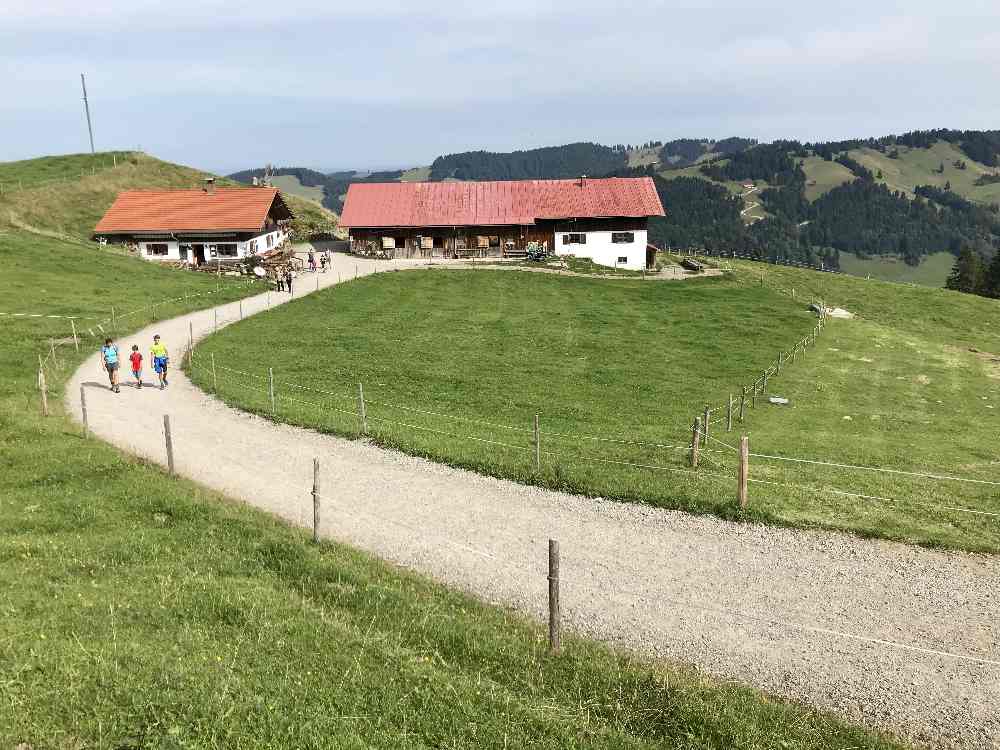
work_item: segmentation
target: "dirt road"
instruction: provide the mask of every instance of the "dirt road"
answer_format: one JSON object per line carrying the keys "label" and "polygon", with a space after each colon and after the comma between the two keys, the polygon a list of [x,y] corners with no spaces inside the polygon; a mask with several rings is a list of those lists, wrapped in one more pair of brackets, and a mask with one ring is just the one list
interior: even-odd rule
{"label": "dirt road", "polygon": [[[96,354],[81,367],[68,387],[69,408],[79,416],[79,384],[86,385],[91,428],[96,435],[134,454],[165,464],[162,415],[170,414],[178,473],[298,524],[311,524],[312,459],[320,457],[323,494],[322,533],[489,599],[541,617],[545,608],[547,539],[559,539],[562,551],[562,603],[569,628],[642,653],[694,664],[705,671],[749,683],[936,746],[997,748],[1000,744],[1000,574],[997,559],[931,550],[839,534],[732,524],[709,518],[545,491],[445,467],[364,444],[273,423],[230,409],[197,389],[176,369],[166,390],[122,388],[120,395],[108,393]],[[123,347],[139,342],[145,351],[153,333],[161,333],[176,362],[187,342],[190,322],[196,339],[212,332],[215,314],[208,310],[161,323],[121,340]],[[376,263],[337,255],[331,273],[301,276],[296,283],[296,297],[352,276],[371,272]],[[273,293],[242,302],[248,316],[289,300],[288,295]],[[219,307],[220,325],[239,317],[238,304]],[[380,261],[379,269],[405,268],[418,262]]]}

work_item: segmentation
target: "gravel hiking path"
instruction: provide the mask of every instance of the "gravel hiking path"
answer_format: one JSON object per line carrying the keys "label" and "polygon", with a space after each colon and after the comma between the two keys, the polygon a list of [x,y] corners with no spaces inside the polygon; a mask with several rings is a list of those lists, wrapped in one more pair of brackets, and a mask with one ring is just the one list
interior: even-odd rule
{"label": "gravel hiking path", "polygon": [[[323,498],[321,533],[500,604],[543,619],[547,601],[547,539],[558,538],[561,548],[561,597],[565,623],[572,630],[643,654],[695,665],[706,672],[756,686],[935,747],[1000,748],[1000,560],[992,557],[928,549],[834,533],[759,526],[558,493],[477,475],[354,441],[270,422],[228,407],[198,389],[176,368],[166,389],[122,387],[120,395],[110,394],[96,352],[75,374],[68,388],[68,407],[78,418],[80,384],[86,387],[90,427],[96,435],[133,454],[165,464],[162,416],[169,413],[178,473],[300,525],[312,525],[312,460],[319,457]],[[209,309],[160,323],[118,342],[124,352],[135,341],[147,355],[153,333],[160,333],[178,363],[192,323],[196,340],[212,332],[215,314]],[[336,254],[332,272],[296,278],[296,297],[355,275],[371,273],[376,263]],[[244,314],[255,314],[290,298],[274,292],[242,301]],[[238,302],[218,307],[220,325],[239,317]],[[378,261],[379,271],[419,266],[415,261]],[[974,659],[958,659],[935,652],[961,654]],[[909,644],[911,651],[879,641]]]}

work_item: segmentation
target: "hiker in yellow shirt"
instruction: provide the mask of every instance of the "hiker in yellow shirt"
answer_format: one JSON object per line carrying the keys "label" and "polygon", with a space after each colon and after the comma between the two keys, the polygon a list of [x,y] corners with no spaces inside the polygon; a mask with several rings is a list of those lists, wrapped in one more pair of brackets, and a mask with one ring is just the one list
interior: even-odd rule
{"label": "hiker in yellow shirt", "polygon": [[161,391],[168,383],[167,379],[168,355],[168,351],[165,345],[162,343],[159,335],[154,335],[154,339],[150,351],[150,357],[152,361],[154,370],[158,377]]}

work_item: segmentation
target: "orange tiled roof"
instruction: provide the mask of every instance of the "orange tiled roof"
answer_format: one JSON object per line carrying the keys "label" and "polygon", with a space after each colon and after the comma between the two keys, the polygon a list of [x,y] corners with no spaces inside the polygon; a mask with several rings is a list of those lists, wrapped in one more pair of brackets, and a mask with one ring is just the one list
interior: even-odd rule
{"label": "orange tiled roof", "polygon": [[629,217],[663,216],[664,212],[651,177],[634,178],[599,178],[548,180],[400,183],[356,183],[349,186],[340,224],[346,227],[468,226],[483,225],[529,225],[540,219]]}
{"label": "orange tiled roof", "polygon": [[263,228],[273,202],[281,199],[277,188],[216,188],[211,194],[201,189],[173,190],[133,190],[121,192],[95,228],[95,234],[144,232],[221,231],[257,231]]}

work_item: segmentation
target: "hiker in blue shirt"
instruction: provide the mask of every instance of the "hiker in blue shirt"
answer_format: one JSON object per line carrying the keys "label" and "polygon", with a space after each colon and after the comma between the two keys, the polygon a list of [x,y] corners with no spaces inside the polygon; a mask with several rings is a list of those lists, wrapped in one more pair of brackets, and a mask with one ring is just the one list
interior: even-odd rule
{"label": "hiker in blue shirt", "polygon": [[104,345],[101,349],[102,364],[107,373],[109,378],[111,391],[115,393],[119,393],[118,375],[119,363],[118,348],[113,343],[111,338],[107,338]]}

